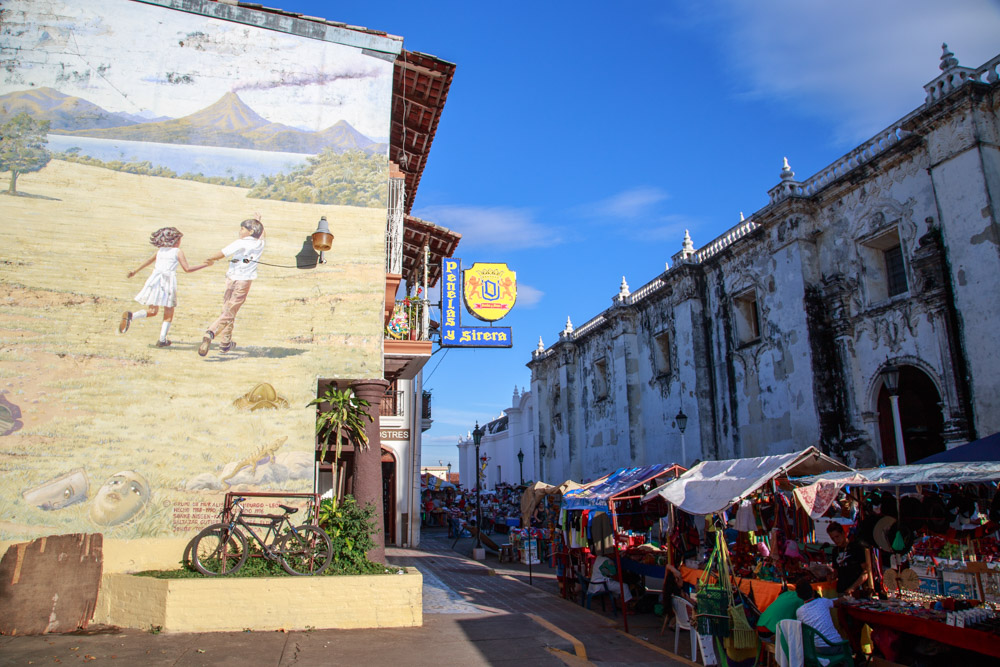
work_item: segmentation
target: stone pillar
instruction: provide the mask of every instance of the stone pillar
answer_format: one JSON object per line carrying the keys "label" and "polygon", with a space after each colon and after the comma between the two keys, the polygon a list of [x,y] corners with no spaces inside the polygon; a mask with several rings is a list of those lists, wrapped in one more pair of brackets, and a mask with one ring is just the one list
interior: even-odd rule
{"label": "stone pillar", "polygon": [[353,463],[353,490],[356,501],[363,506],[371,503],[375,509],[375,519],[378,530],[374,537],[375,547],[368,552],[369,561],[385,563],[385,544],[382,487],[380,425],[379,412],[381,401],[389,385],[388,381],[373,379],[357,381],[351,384],[351,388],[359,399],[369,401],[368,413],[374,420],[366,424],[366,433],[368,437],[368,446],[365,451],[355,448]]}

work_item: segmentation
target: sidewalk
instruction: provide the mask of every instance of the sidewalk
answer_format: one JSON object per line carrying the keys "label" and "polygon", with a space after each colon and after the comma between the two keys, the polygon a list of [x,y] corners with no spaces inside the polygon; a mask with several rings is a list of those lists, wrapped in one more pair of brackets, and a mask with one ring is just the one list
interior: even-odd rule
{"label": "sidewalk", "polygon": [[[577,600],[567,600],[559,596],[555,571],[545,563],[532,567],[530,576],[533,586],[529,586],[528,566],[520,562],[500,564],[496,555],[487,553],[485,562],[470,560],[475,538],[463,538],[458,541],[447,537],[446,529],[425,529],[421,533],[420,560],[396,560],[396,550],[387,550],[395,563],[417,566],[425,575],[425,613],[427,613],[427,572],[435,574],[466,601],[481,607],[492,607],[499,611],[536,616],[564,630],[583,643],[587,658],[595,664],[688,664],[684,659],[674,660],[673,652],[674,633],[670,630],[659,636],[662,619],[652,614],[630,615],[628,619],[630,633],[624,634],[622,615],[613,616],[610,607],[602,614],[599,601],[595,601],[592,610],[584,609]],[[688,633],[683,632],[678,652],[680,656],[690,656]],[[494,535],[494,542],[506,542],[503,535]]]}
{"label": "sidewalk", "polygon": [[424,626],[419,628],[186,634],[153,634],[139,630],[97,629],[76,634],[27,637],[0,637],[0,666],[89,663],[127,665],[231,665],[235,667],[339,665],[423,665],[439,667],[443,664],[484,665],[528,664],[545,666],[576,665],[679,665],[687,663],[671,660],[658,647],[673,643],[672,632],[661,638],[655,632],[633,629],[632,634],[649,638],[657,649],[617,630],[612,620],[555,595],[555,578],[550,569],[540,565],[534,588],[527,586],[527,568],[519,564],[477,563],[458,551],[453,551],[444,529],[424,531],[420,550],[386,548],[390,562],[416,566],[424,575]]}

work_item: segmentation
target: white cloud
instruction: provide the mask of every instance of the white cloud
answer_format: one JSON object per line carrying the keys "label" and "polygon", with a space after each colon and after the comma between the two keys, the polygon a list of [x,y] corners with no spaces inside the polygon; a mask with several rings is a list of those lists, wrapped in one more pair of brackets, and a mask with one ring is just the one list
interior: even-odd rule
{"label": "white cloud", "polygon": [[630,189],[589,205],[581,209],[590,217],[626,218],[631,219],[649,215],[655,213],[657,205],[669,198],[668,192],[656,187],[647,187],[643,186]]}
{"label": "white cloud", "polygon": [[516,305],[522,307],[531,308],[538,304],[544,296],[544,292],[529,285],[518,283],[517,288],[517,296]]}
{"label": "white cloud", "polygon": [[725,14],[718,14],[721,24],[718,47],[725,52],[746,87],[742,93],[785,101],[803,111],[835,121],[839,141],[853,143],[865,140],[923,102],[923,85],[937,76],[942,42],[946,42],[964,66],[977,67],[996,54],[1000,29],[1000,4],[990,0],[879,0],[841,0],[837,2],[802,2],[798,0],[729,0]]}
{"label": "white cloud", "polygon": [[461,248],[489,247],[502,250],[552,246],[560,244],[563,240],[560,230],[545,225],[535,220],[533,210],[509,207],[488,207],[444,205],[421,208],[413,214],[462,234]]}

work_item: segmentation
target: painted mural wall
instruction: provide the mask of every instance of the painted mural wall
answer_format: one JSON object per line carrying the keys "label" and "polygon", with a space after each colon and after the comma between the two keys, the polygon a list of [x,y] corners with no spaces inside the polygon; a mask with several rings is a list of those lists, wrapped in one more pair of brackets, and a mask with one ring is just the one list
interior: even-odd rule
{"label": "painted mural wall", "polygon": [[[111,539],[184,536],[211,522],[225,491],[312,491],[315,412],[305,406],[316,395],[317,378],[379,378],[392,62],[362,49],[129,0],[3,0],[0,86],[0,249],[0,541],[56,533],[101,531]],[[336,240],[321,264],[308,239],[324,215]]]}

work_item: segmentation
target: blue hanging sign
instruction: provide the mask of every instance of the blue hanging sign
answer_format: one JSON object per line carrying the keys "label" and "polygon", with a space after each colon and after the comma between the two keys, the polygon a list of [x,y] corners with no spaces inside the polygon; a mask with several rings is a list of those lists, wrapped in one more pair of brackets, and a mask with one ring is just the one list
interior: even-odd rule
{"label": "blue hanging sign", "polygon": [[490,348],[512,348],[512,333],[510,327],[462,327],[460,310],[463,297],[460,278],[461,272],[461,260],[457,258],[443,259],[442,315],[441,336],[440,346],[445,347]]}

